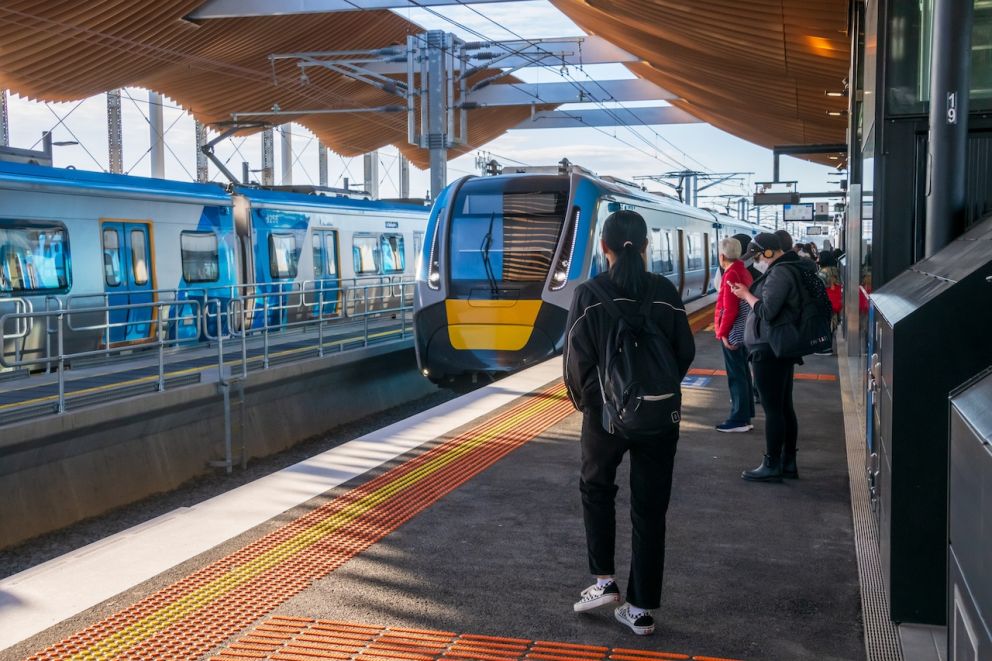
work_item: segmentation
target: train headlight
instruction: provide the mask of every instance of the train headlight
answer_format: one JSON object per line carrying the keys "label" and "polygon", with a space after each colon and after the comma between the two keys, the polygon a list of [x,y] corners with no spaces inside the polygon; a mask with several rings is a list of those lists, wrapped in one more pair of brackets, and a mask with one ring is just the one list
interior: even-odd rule
{"label": "train headlight", "polygon": [[573,256],[577,237],[579,221],[579,207],[574,207],[568,223],[563,232],[564,242],[556,265],[552,277],[550,287],[551,291],[557,291],[562,289],[566,285],[568,277],[569,269]]}
{"label": "train headlight", "polygon": [[433,289],[438,289],[437,285],[439,284],[440,280],[440,275],[438,271],[432,270],[429,277],[429,283]]}

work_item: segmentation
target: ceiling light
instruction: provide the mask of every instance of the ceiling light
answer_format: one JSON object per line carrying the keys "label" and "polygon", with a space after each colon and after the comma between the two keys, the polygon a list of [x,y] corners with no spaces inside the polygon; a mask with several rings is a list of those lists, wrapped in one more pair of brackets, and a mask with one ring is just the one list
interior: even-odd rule
{"label": "ceiling light", "polygon": [[842,91],[825,91],[825,96],[830,97],[846,97],[848,94],[846,89]]}
{"label": "ceiling light", "polygon": [[826,111],[826,115],[834,117],[840,117],[847,116],[848,113],[847,110],[841,110],[837,111]]}

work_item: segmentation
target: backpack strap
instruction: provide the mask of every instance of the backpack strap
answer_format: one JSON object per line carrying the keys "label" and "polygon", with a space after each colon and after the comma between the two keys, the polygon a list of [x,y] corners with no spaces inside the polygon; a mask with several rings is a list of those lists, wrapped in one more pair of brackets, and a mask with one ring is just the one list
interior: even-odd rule
{"label": "backpack strap", "polygon": [[586,281],[589,289],[603,305],[608,314],[612,317],[617,319],[625,317],[623,313],[610,294],[594,277]]}

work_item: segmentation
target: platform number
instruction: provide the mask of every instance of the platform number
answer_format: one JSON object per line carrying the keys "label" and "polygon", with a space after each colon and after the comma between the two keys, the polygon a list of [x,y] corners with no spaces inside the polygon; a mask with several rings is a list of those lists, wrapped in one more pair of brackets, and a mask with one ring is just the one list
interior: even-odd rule
{"label": "platform number", "polygon": [[946,121],[948,125],[953,125],[957,124],[957,118],[958,114],[957,109],[957,92],[947,92],[947,100]]}

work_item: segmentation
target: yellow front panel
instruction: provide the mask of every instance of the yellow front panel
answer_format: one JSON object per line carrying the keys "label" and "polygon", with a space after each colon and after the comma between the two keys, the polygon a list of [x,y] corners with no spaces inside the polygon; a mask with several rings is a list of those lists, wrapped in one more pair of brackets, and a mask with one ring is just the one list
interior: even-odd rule
{"label": "yellow front panel", "polygon": [[445,301],[449,340],[453,348],[460,350],[490,350],[513,351],[522,349],[530,338],[542,301],[538,300],[459,300],[449,299]]}
{"label": "yellow front panel", "polygon": [[497,324],[448,325],[449,341],[454,349],[461,350],[491,350],[514,351],[522,349],[528,341],[534,326],[524,326]]}

